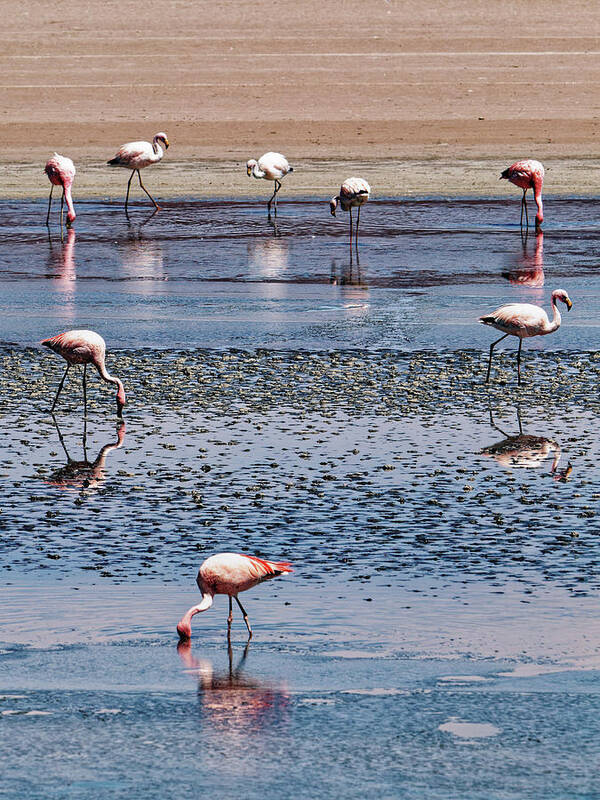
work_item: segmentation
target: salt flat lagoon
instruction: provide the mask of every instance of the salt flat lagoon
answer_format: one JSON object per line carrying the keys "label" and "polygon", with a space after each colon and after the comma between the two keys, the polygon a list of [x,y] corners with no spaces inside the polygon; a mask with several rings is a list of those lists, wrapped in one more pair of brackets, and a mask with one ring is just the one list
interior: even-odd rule
{"label": "salt flat lagoon", "polygon": [[[0,516],[3,614],[0,619],[0,737],[5,760],[0,798],[196,797],[208,791],[226,796],[324,798],[598,798],[600,684],[598,396],[599,354],[596,202],[548,197],[544,235],[520,236],[517,200],[372,199],[362,212],[359,250],[348,248],[347,215],[331,219],[326,202],[287,200],[282,193],[275,225],[257,201],[170,200],[156,216],[137,204],[126,218],[119,203],[81,201],[74,230],[44,227],[45,202],[18,201],[1,204],[0,412],[3,423]],[[174,624],[199,595],[193,581],[200,562],[212,552],[231,550],[293,561],[295,573],[258,587],[243,598],[256,634],[246,649],[243,621],[235,618],[231,652],[226,645],[226,600],[195,619],[191,647],[178,647]],[[524,343],[523,386],[516,386],[516,340],[499,345],[489,386],[484,383],[491,332],[476,317],[510,300],[548,305],[553,288],[566,288],[575,305],[556,334]],[[64,363],[36,343],[67,328],[93,328],[107,339],[109,369],[126,383],[125,423],[116,424],[112,392],[93,375],[88,382],[88,416],[84,420],[80,376],[72,369],[54,419],[48,412]]]}

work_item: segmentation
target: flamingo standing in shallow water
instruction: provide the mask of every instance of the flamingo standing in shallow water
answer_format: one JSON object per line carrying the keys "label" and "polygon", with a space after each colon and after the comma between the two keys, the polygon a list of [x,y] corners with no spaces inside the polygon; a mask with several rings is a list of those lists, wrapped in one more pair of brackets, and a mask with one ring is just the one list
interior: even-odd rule
{"label": "flamingo standing in shallow water", "polygon": [[88,330],[71,330],[41,341],[41,344],[51,349],[63,357],[67,362],[66,370],[60,383],[50,412],[53,413],[69,369],[72,365],[83,364],[84,368],[83,377],[84,409],[87,410],[86,381],[86,372],[87,364],[91,363],[97,370],[103,380],[118,387],[116,398],[117,406],[117,415],[122,418],[122,410],[126,403],[124,389],[122,382],[108,373],[105,366],[105,359],[106,347],[104,339],[98,334]]}
{"label": "flamingo standing in shallow water", "polygon": [[561,316],[556,304],[558,299],[567,305],[569,311],[573,305],[566,291],[557,288],[552,294],[551,302],[553,310],[553,317],[551,322],[543,308],[535,305],[515,303],[503,305],[490,314],[479,317],[480,322],[504,332],[502,336],[490,345],[490,353],[486,381],[489,382],[493,351],[493,347],[509,335],[513,335],[519,337],[519,344],[517,356],[518,378],[518,384],[521,384],[520,364],[522,340],[533,336],[550,334],[559,328],[561,323]]}
{"label": "flamingo standing in shallow water", "polygon": [[272,203],[275,202],[275,215],[277,212],[277,194],[282,186],[281,181],[284,176],[293,170],[285,157],[281,154],[274,152],[269,152],[261,156],[258,161],[251,159],[247,161],[247,175],[259,179],[274,181],[274,192],[268,202],[268,213],[270,217]]}
{"label": "flamingo standing in shallow water", "polygon": [[362,206],[369,198],[371,189],[367,181],[361,178],[352,177],[345,180],[340,189],[340,194],[332,198],[330,202],[330,213],[335,217],[338,204],[340,204],[343,211],[349,211],[350,215],[350,241],[352,241],[353,230],[352,221],[352,207],[358,207],[358,215],[356,225],[356,243],[358,240],[358,234],[360,218],[360,211]]}
{"label": "flamingo standing in shallow water", "polygon": [[61,207],[61,215],[60,224],[62,230],[63,220],[64,203],[66,202],[68,209],[66,227],[70,228],[76,217],[71,194],[71,188],[76,172],[74,164],[70,158],[55,153],[46,163],[44,170],[51,183],[51,188],[48,206],[46,225],[49,225],[50,214],[53,189],[54,185],[62,186]]}
{"label": "flamingo standing in shallow water", "polygon": [[528,228],[528,218],[526,198],[526,193],[529,188],[533,189],[534,197],[537,208],[537,213],[535,219],[536,230],[539,230],[544,218],[543,213],[542,190],[545,171],[543,166],[539,161],[531,159],[525,159],[516,162],[501,173],[500,179],[506,179],[523,190],[521,209],[521,216],[520,223],[522,228],[523,216],[523,210],[525,210],[526,224]]}
{"label": "flamingo standing in shallow water", "polygon": [[128,183],[125,204],[125,210],[127,211],[131,183],[133,176],[137,172],[140,186],[150,199],[158,211],[159,206],[144,186],[141,179],[140,169],[159,162],[163,157],[164,153],[160,143],[164,144],[165,150],[170,146],[165,132],[159,132],[154,137],[152,143],[143,141],[130,142],[122,145],[114,157],[106,163],[111,166],[121,167],[132,170]]}
{"label": "flamingo standing in shallow water", "polygon": [[229,598],[228,639],[230,635],[233,617],[232,610],[232,599],[234,597],[241,611],[248,630],[249,638],[253,637],[247,614],[237,597],[238,593],[249,589],[263,581],[291,571],[290,562],[277,562],[265,560],[254,556],[231,553],[219,553],[206,559],[200,567],[196,581],[202,595],[201,602],[187,611],[177,625],[177,631],[181,639],[191,638],[191,620],[194,615],[210,608],[215,594],[227,594]]}

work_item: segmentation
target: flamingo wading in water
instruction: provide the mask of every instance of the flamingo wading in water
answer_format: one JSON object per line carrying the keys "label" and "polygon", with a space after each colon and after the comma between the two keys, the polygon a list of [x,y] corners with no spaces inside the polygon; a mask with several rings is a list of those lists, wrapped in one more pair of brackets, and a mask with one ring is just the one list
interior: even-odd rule
{"label": "flamingo wading in water", "polygon": [[152,143],[144,141],[139,141],[123,144],[112,159],[107,162],[109,166],[121,167],[132,170],[128,183],[125,204],[125,210],[127,211],[131,183],[133,176],[137,171],[139,185],[150,199],[158,211],[158,205],[142,183],[140,169],[159,162],[163,158],[164,152],[160,144],[164,144],[165,150],[170,146],[165,132],[159,132],[154,137]]}
{"label": "flamingo wading in water", "polygon": [[49,225],[52,196],[54,185],[62,186],[60,226],[62,230],[63,220],[64,203],[66,202],[68,209],[66,227],[70,228],[76,217],[71,194],[71,188],[76,172],[74,164],[70,158],[55,153],[46,163],[44,170],[50,181],[51,185],[46,221],[46,225]]}
{"label": "flamingo wading in water", "polygon": [[478,319],[482,324],[491,326],[503,332],[502,336],[490,345],[490,353],[486,379],[486,383],[489,382],[492,361],[493,347],[509,335],[513,335],[519,337],[519,345],[517,354],[518,384],[521,384],[520,364],[522,343],[523,339],[539,335],[547,335],[557,330],[561,324],[561,316],[556,304],[558,299],[567,305],[569,311],[573,305],[566,291],[558,288],[552,292],[551,304],[553,309],[553,317],[550,322],[544,308],[531,304],[514,303],[503,305],[490,314],[482,316]]}
{"label": "flamingo wading in water", "polygon": [[58,388],[51,410],[53,413],[69,369],[73,365],[81,364],[84,366],[83,379],[84,409],[87,409],[86,380],[86,372],[87,364],[92,364],[97,370],[101,378],[106,382],[117,386],[116,400],[118,417],[122,417],[122,410],[126,403],[123,385],[119,378],[111,376],[107,371],[105,365],[105,359],[106,347],[104,339],[98,334],[89,330],[71,330],[41,341],[41,344],[49,348],[64,358],[67,362],[67,366]]}
{"label": "flamingo wading in water", "polygon": [[276,562],[262,559],[254,556],[231,553],[219,553],[206,559],[200,567],[196,581],[202,595],[202,601],[188,610],[177,625],[177,631],[181,639],[189,639],[191,635],[191,620],[194,615],[211,608],[215,594],[227,594],[229,598],[228,639],[230,635],[233,617],[232,608],[232,598],[234,598],[242,613],[251,639],[252,633],[247,614],[238,598],[238,593],[249,589],[261,582],[292,571],[289,562]]}
{"label": "flamingo wading in water", "polygon": [[270,181],[274,181],[274,192],[268,202],[268,213],[270,217],[272,203],[275,202],[275,215],[277,212],[277,194],[281,188],[281,181],[284,176],[293,171],[286,158],[281,154],[274,152],[267,152],[257,160],[253,159],[248,160],[246,165],[247,171],[247,175],[259,179],[264,179]]}
{"label": "flamingo wading in water", "polygon": [[352,177],[345,180],[341,186],[339,195],[332,198],[330,202],[330,213],[335,217],[338,204],[341,205],[343,211],[349,211],[350,217],[350,241],[352,241],[353,230],[352,221],[352,207],[358,207],[358,213],[356,225],[356,243],[358,240],[358,234],[360,218],[360,212],[362,205],[368,201],[371,189],[367,181],[361,178]]}
{"label": "flamingo wading in water", "polygon": [[534,198],[537,208],[535,223],[536,230],[539,230],[544,218],[543,213],[542,190],[545,171],[543,166],[539,161],[531,159],[525,159],[516,162],[501,173],[500,179],[506,179],[523,190],[520,224],[522,228],[523,216],[523,210],[525,211],[526,225],[528,228],[528,218],[526,198],[527,190],[531,188],[534,194]]}

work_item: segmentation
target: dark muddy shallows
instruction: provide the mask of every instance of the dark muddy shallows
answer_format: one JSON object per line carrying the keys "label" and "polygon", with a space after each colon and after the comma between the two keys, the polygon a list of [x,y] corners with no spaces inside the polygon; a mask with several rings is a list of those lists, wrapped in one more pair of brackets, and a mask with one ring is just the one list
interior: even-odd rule
{"label": "dark muddy shallows", "polygon": [[6,440],[1,469],[5,487],[1,516],[3,565],[17,574],[37,570],[64,577],[83,569],[116,582],[154,576],[176,581],[214,550],[248,551],[298,561],[313,571],[337,573],[358,581],[385,573],[393,583],[427,575],[455,582],[485,579],[494,587],[514,578],[534,588],[549,581],[578,594],[597,590],[600,574],[600,551],[597,538],[598,450],[595,421],[600,401],[588,387],[599,379],[600,361],[596,354],[551,353],[528,355],[525,387],[514,387],[514,358],[499,358],[489,389],[481,382],[486,365],[480,354],[300,353],[227,351],[123,352],[114,355],[110,368],[123,379],[128,393],[125,428],[112,429],[113,398],[98,381],[88,385],[90,419],[84,431],[80,381],[72,377],[59,404],[56,425],[46,411],[62,368],[53,355],[34,350],[3,350],[2,371],[13,376],[1,386]]}

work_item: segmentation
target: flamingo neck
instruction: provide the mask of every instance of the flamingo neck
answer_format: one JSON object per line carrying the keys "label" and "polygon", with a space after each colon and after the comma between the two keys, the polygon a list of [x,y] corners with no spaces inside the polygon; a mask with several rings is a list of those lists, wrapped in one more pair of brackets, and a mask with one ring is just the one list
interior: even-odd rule
{"label": "flamingo neck", "polygon": [[67,218],[67,222],[69,225],[75,220],[76,216],[73,203],[71,191],[71,186],[69,182],[64,185],[64,196],[66,204],[68,209]]}
{"label": "flamingo neck", "polygon": [[201,602],[197,605],[190,608],[184,615],[176,627],[181,637],[189,637],[191,633],[191,621],[193,616],[210,608],[213,603],[213,595],[209,593],[203,593]]}
{"label": "flamingo neck", "polygon": [[104,361],[95,364],[95,365],[101,378],[106,382],[117,386],[118,389],[116,397],[118,409],[118,414],[120,417],[122,408],[125,404],[125,393],[123,384],[119,378],[110,375],[106,369]]}
{"label": "flamingo neck", "polygon": [[158,141],[154,140],[152,144],[153,150],[156,156],[156,160],[158,160],[162,159],[163,155],[163,151],[161,147],[158,143]]}
{"label": "flamingo neck", "polygon": [[561,323],[561,315],[557,306],[556,298],[553,295],[551,302],[553,310],[553,316],[548,328],[548,334],[556,330],[560,327]]}
{"label": "flamingo neck", "polygon": [[254,164],[252,168],[252,174],[254,178],[264,178],[264,177],[266,173],[259,168],[258,164]]}
{"label": "flamingo neck", "polygon": [[536,178],[533,182],[533,186],[534,200],[536,204],[537,208],[537,212],[535,220],[537,226],[541,225],[544,219],[543,212],[542,189],[542,181]]}

